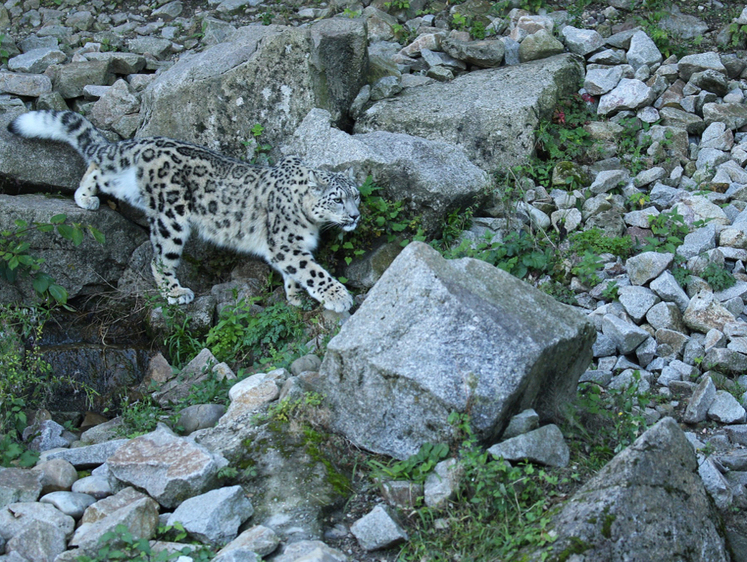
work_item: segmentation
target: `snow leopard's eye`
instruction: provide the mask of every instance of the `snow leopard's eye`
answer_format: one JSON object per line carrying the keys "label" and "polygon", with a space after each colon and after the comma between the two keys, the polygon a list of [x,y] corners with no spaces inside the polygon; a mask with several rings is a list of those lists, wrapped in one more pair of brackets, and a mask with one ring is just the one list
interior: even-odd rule
{"label": "snow leopard's eye", "polygon": [[340,204],[343,202],[342,197],[338,195],[337,195],[333,197],[333,202]]}

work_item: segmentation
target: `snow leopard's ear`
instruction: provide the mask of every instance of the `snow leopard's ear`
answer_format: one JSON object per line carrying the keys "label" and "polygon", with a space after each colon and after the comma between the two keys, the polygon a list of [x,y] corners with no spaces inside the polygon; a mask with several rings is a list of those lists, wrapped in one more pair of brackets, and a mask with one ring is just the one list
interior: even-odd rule
{"label": "snow leopard's ear", "polygon": [[356,180],[354,169],[351,167],[346,170],[345,174],[351,181],[355,182]]}
{"label": "snow leopard's ear", "polygon": [[317,195],[321,196],[324,190],[324,186],[319,176],[313,170],[309,169],[308,172],[308,185],[312,192]]}

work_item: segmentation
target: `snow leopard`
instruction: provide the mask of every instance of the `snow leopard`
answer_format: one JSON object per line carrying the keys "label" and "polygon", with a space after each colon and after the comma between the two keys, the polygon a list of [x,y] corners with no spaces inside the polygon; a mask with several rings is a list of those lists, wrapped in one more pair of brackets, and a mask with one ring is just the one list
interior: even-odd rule
{"label": "snow leopard", "polygon": [[338,312],[348,311],[353,304],[353,298],[343,285],[316,262],[312,254],[319,242],[320,228],[327,225],[339,226],[345,232],[355,230],[360,218],[360,194],[356,182],[345,174],[308,168],[298,157],[285,157],[274,166],[258,166],[225,156],[205,147],[165,137],[135,138],[112,143],[83,116],[71,111],[32,111],[20,115],[10,122],[7,129],[20,137],[68,142],[81,155],[88,167],[73,197],[78,206],[93,211],[99,208],[98,191],[110,195],[143,210],[148,220],[154,256],[150,267],[158,288],[171,304],[186,304],[194,299],[194,291],[181,285],[176,275],[185,243],[192,232],[221,247],[261,257],[282,275],[287,299],[291,304],[301,305],[302,289],[328,309]]}

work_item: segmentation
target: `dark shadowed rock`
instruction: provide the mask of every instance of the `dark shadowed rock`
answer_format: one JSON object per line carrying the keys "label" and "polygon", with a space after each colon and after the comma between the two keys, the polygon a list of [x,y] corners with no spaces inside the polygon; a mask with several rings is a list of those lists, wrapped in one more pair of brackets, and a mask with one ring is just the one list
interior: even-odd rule
{"label": "dark shadowed rock", "polygon": [[558,539],[554,542],[550,560],[565,560],[570,552],[581,556],[573,560],[614,562],[632,560],[720,562],[729,560],[724,541],[718,530],[718,518],[698,474],[695,451],[673,418],[665,418],[646,432],[627,449],[619,454],[589,482],[581,488],[555,518],[553,524]]}

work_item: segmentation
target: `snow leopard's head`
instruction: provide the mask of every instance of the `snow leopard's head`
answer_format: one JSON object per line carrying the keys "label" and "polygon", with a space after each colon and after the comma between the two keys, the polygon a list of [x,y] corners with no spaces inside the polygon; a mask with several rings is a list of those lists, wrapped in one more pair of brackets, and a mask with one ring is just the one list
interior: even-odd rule
{"label": "snow leopard's head", "polygon": [[358,224],[360,217],[359,205],[360,201],[360,195],[357,184],[351,176],[339,173],[316,170],[309,170],[309,186],[316,199],[312,207],[312,214],[319,223],[329,223],[339,226],[346,232],[354,230]]}

